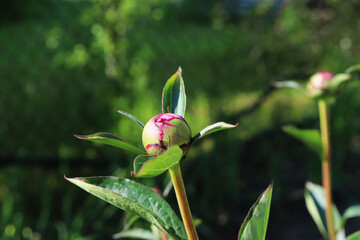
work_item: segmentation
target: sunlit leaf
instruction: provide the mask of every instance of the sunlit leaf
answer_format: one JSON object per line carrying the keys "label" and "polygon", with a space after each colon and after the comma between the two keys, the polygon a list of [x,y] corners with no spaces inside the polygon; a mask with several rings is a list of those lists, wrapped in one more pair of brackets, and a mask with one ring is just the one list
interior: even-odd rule
{"label": "sunlit leaf", "polygon": [[131,229],[124,231],[123,231],[114,235],[113,236],[114,239],[129,238],[141,239],[148,240],[160,240],[160,237],[157,236],[151,231],[139,228],[133,228],[135,229]]}
{"label": "sunlit leaf", "polygon": [[[328,237],[326,219],[326,215],[325,211],[326,205],[324,190],[321,186],[307,181],[305,188],[305,200],[306,206],[309,212],[317,226],[320,232],[326,240]],[[341,226],[341,217],[339,211],[333,203],[332,210],[335,230],[337,231],[336,238],[338,240],[345,240],[345,230]]]}
{"label": "sunlit leaf", "polygon": [[177,240],[187,239],[185,229],[183,224],[166,201],[151,189],[143,185],[128,179],[113,177],[98,177],[76,178],[64,178],[93,195],[98,197],[111,204],[127,212],[133,213],[138,215],[153,224],[170,237]]}
{"label": "sunlit leaf", "polygon": [[238,236],[238,240],[265,240],[268,222],[271,202],[273,185],[271,184],[262,194],[251,208],[240,229]]}
{"label": "sunlit leaf", "polygon": [[161,174],[176,164],[181,160],[183,153],[179,146],[172,146],[167,151],[160,155],[156,156],[141,155],[135,158],[134,163],[134,171],[132,172],[132,176],[145,178],[146,177],[152,177],[157,176]]}
{"label": "sunlit leaf", "polygon": [[306,93],[306,89],[301,85],[295,81],[276,81],[278,82],[274,82],[273,85],[278,88],[291,88],[299,90],[304,93]]}
{"label": "sunlit leaf", "polygon": [[193,143],[203,137],[212,133],[222,130],[224,130],[237,127],[238,125],[239,124],[234,125],[223,122],[219,122],[214,124],[213,124],[207,127],[202,130],[194,137],[193,136],[192,143]]}
{"label": "sunlit leaf", "polygon": [[135,122],[140,126],[143,128],[144,128],[144,125],[141,121],[131,114],[117,109],[115,107],[116,112],[117,112],[128,117]]}
{"label": "sunlit leaf", "polygon": [[344,227],[347,220],[347,219],[356,217],[360,217],[360,204],[356,205],[354,205],[347,208],[344,213],[342,217],[341,226],[342,227]]}
{"label": "sunlit leaf", "polygon": [[323,160],[322,144],[321,137],[319,130],[315,129],[299,129],[293,126],[286,126],[282,128],[285,132],[294,137],[302,142],[306,145],[317,154],[320,159]]}
{"label": "sunlit leaf", "polygon": [[168,79],[163,89],[162,96],[162,109],[163,113],[173,113],[179,115],[183,117],[185,116],[186,104],[186,100],[185,87],[183,79],[181,73],[181,68],[179,67],[178,71],[172,76]]}
{"label": "sunlit leaf", "polygon": [[133,152],[137,154],[145,154],[145,152],[136,147],[129,143],[110,133],[102,132],[101,132],[89,135],[73,135],[78,138],[91,141],[110,145],[127,150]]}

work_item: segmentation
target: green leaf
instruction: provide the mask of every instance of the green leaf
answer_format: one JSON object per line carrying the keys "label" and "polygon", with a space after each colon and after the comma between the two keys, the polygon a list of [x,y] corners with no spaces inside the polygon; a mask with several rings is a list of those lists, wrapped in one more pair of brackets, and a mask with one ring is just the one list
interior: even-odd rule
{"label": "green leaf", "polygon": [[183,79],[181,75],[182,69],[181,71],[181,67],[179,67],[178,71],[172,76],[168,79],[163,89],[162,96],[162,112],[165,113],[173,113],[179,115],[183,117],[185,116],[186,104],[186,100],[185,87]]}
{"label": "green leaf", "polygon": [[[307,182],[305,186],[305,200],[306,206],[309,212],[317,226],[320,232],[326,240],[328,238],[325,209],[326,205],[324,190],[322,186],[309,182]],[[341,217],[339,211],[333,203],[332,209],[334,221],[334,226],[337,233],[336,238],[337,240],[341,240],[345,239],[345,230],[341,226]]]}
{"label": "green leaf", "polygon": [[344,213],[342,217],[341,224],[342,229],[344,227],[347,220],[347,219],[356,217],[360,217],[360,204],[356,205],[354,205],[347,208]]}
{"label": "green leaf", "polygon": [[285,132],[299,140],[309,147],[310,149],[316,153],[321,160],[323,160],[322,144],[320,132],[318,130],[314,129],[299,129],[293,126],[286,126],[282,128]]}
{"label": "green leaf", "polygon": [[360,231],[358,231],[350,235],[345,239],[347,240],[360,240]]}
{"label": "green leaf", "polygon": [[141,155],[135,158],[134,163],[134,170],[131,174],[135,177],[142,177],[142,178],[158,176],[176,164],[178,164],[182,157],[183,153],[179,146],[172,146],[167,151],[160,155],[155,156]]}
{"label": "green leaf", "polygon": [[89,135],[73,135],[78,138],[91,141],[110,145],[127,150],[133,152],[137,154],[145,154],[145,152],[136,147],[131,144],[128,143],[116,136],[110,133],[102,132],[101,132]]}
{"label": "green leaf", "polygon": [[273,85],[278,88],[291,88],[299,90],[304,93],[306,93],[306,89],[298,83],[295,81],[276,81],[278,82],[274,82]]}
{"label": "green leaf", "polygon": [[351,73],[351,72],[360,70],[360,62],[359,64],[353,65],[346,69],[345,72],[346,73]]}
{"label": "green leaf", "polygon": [[147,230],[139,228],[136,228],[124,231],[123,231],[114,235],[113,236],[114,239],[127,238],[132,238],[148,240],[160,240],[160,238],[152,233],[152,231]]}
{"label": "green leaf", "polygon": [[330,81],[324,82],[328,85],[325,86],[332,90],[330,91],[336,92],[343,83],[351,79],[351,75],[350,74],[346,74],[342,73],[340,74],[336,74]]}
{"label": "green leaf", "polygon": [[271,201],[273,185],[271,184],[262,194],[254,204],[251,208],[240,229],[238,237],[239,240],[265,240],[270,210]]}
{"label": "green leaf", "polygon": [[237,127],[238,125],[239,124],[234,125],[225,123],[226,122],[218,122],[216,123],[211,125],[205,128],[199,132],[196,136],[192,138],[192,143],[193,143],[203,137],[212,133],[222,130],[224,130]]}
{"label": "green leaf", "polygon": [[117,109],[115,107],[115,111],[119,113],[128,117],[135,122],[140,126],[143,128],[144,128],[144,125],[141,121],[131,114]]}
{"label": "green leaf", "polygon": [[170,206],[164,199],[149,188],[132,180],[114,177],[98,177],[76,178],[65,178],[69,181],[95,196],[127,212],[133,213],[138,215],[153,224],[170,237],[176,240],[187,239],[185,229],[183,224],[171,208]]}

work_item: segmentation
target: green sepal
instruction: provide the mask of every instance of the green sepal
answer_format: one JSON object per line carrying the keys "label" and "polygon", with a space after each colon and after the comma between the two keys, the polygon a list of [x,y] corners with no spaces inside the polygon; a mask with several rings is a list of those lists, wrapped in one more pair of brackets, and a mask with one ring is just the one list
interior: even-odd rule
{"label": "green sepal", "polygon": [[325,88],[330,89],[331,92],[336,93],[341,85],[345,82],[351,79],[351,75],[349,74],[343,73],[339,73],[341,74],[337,74],[330,80],[325,82]]}
{"label": "green sepal", "polygon": [[185,229],[183,224],[167,202],[160,196],[148,187],[128,179],[113,177],[98,177],[76,178],[68,178],[65,176],[66,179],[81,188],[93,195],[127,212],[136,214],[153,224],[163,232],[173,239],[178,240],[187,239]]}
{"label": "green sepal", "polygon": [[76,137],[80,139],[87,140],[95,142],[100,143],[111,145],[116,147],[124,149],[128,151],[133,152],[137,154],[145,154],[145,152],[118,137],[110,133],[104,132],[100,132],[95,134],[87,135],[73,135]]}
{"label": "green sepal", "polygon": [[144,128],[144,124],[137,118],[131,114],[117,109],[115,108],[114,108],[116,112],[117,112],[123,115],[128,117],[136,123],[141,127]]}
{"label": "green sepal", "polygon": [[135,177],[139,177],[143,178],[154,177],[159,175],[166,171],[170,168],[176,164],[178,164],[182,157],[183,152],[179,146],[171,146],[168,150],[161,154],[156,156],[142,155],[135,158],[134,163],[134,171],[130,174]]}
{"label": "green sepal", "polygon": [[179,115],[183,117],[185,116],[186,104],[186,100],[185,87],[183,79],[181,73],[182,72],[181,67],[179,67],[177,72],[168,79],[163,89],[162,96],[162,112],[165,113],[173,113]]}
{"label": "green sepal", "polygon": [[223,130],[234,128],[238,126],[238,124],[234,125],[223,122],[218,122],[216,123],[211,125],[207,127],[202,130],[196,135],[191,139],[191,143],[193,143],[200,139],[201,138],[205,136],[218,131]]}
{"label": "green sepal", "polygon": [[271,200],[272,196],[273,184],[270,184],[268,188],[263,192],[254,204],[250,209],[247,216],[244,221],[240,229],[238,236],[238,240],[255,240],[253,239],[261,240],[265,240],[268,222],[270,211]]}

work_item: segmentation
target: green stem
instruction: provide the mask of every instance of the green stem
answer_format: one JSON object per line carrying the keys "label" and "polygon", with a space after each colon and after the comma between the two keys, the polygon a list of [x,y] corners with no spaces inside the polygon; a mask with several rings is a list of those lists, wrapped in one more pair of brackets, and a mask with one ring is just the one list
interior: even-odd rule
{"label": "green stem", "polygon": [[170,175],[173,182],[174,187],[179,207],[181,215],[183,220],[187,235],[189,240],[198,240],[198,237],[195,226],[194,226],[190,209],[187,198],[184,184],[181,172],[180,164],[176,164],[175,166],[169,169]]}
{"label": "green stem", "polygon": [[319,110],[320,122],[321,134],[323,149],[322,173],[322,179],[324,191],[325,191],[326,207],[325,211],[326,215],[327,227],[330,240],[336,240],[336,235],[334,227],[334,223],[332,211],[332,201],[331,178],[331,149],[330,134],[329,107],[325,100],[319,100],[318,105],[319,103]]}

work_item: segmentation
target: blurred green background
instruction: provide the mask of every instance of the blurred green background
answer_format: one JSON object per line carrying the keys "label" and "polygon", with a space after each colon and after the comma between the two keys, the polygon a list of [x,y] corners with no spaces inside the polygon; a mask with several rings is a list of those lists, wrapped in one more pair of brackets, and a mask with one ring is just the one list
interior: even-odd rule
{"label": "blurred green background", "polygon": [[[199,228],[201,239],[234,239],[250,206],[273,179],[275,186],[267,239],[322,239],[305,208],[303,193],[304,184],[308,179],[320,184],[320,163],[314,154],[281,130],[282,125],[292,124],[304,128],[318,128],[317,105],[301,93],[290,89],[275,90],[270,86],[273,81],[292,79],[305,81],[312,73],[322,70],[342,72],[349,66],[359,62],[360,41],[360,1],[320,0],[279,1],[225,0],[122,0],[76,1],[28,0],[24,1],[0,1],[0,239],[108,239],[122,229],[123,212],[90,195],[66,181],[63,176],[115,175],[129,178],[134,155],[113,147],[95,144],[73,138],[73,134],[88,134],[100,131],[111,132],[141,147],[141,129],[129,119],[116,113],[114,107],[133,114],[144,123],[153,116],[161,112],[161,93],[164,82],[182,65],[188,102],[186,118],[194,134],[217,120],[240,124],[236,129],[216,134],[202,140],[193,147],[183,165],[183,173],[193,214],[204,222]],[[333,169],[334,198],[341,212],[349,205],[360,202],[360,82],[354,81],[345,87],[337,102],[331,109],[331,122],[334,158]],[[164,188],[169,178],[164,174],[153,179],[138,180],[149,186]],[[347,233],[360,229],[359,220],[350,220]],[[168,200],[177,211],[175,195],[171,191]]]}

